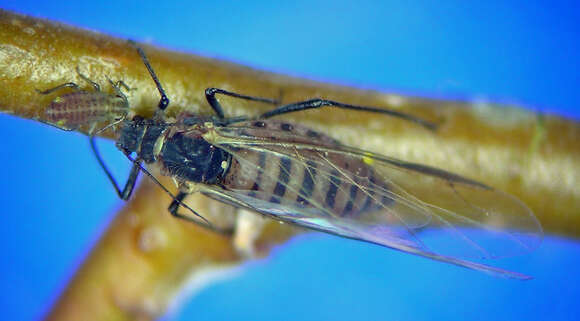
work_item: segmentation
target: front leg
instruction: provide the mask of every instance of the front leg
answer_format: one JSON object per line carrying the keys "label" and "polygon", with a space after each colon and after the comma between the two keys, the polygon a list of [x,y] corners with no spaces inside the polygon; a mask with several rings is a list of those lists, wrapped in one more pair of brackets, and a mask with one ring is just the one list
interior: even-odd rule
{"label": "front leg", "polygon": [[353,105],[335,101],[317,98],[308,100],[284,105],[265,113],[261,115],[258,119],[265,119],[280,115],[312,109],[315,109],[325,107],[333,107],[343,109],[381,114],[402,119],[408,121],[415,123],[433,131],[437,129],[437,125],[433,123],[406,113],[394,110],[365,106]]}
{"label": "front leg", "polygon": [[133,192],[141,167],[140,160],[132,160],[133,164],[128,178],[122,190],[121,188],[120,188],[112,174],[106,165],[100,154],[96,145],[95,136],[91,135],[89,139],[92,150],[99,164],[114,187],[119,197],[123,200],[128,200]]}

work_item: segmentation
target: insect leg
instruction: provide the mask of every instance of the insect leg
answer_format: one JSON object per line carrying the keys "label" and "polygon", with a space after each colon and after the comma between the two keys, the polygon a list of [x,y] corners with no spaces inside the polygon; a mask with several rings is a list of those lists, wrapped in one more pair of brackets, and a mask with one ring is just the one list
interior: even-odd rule
{"label": "insect leg", "polygon": [[79,87],[76,83],[70,82],[69,83],[65,83],[60,85],[53,88],[48,89],[43,91],[36,89],[36,91],[40,94],[46,95],[64,88],[68,88],[79,89]]}
{"label": "insect leg", "polygon": [[120,90],[120,87],[126,88],[124,89],[128,91],[132,90],[124,81],[120,80],[118,80],[118,81],[114,83],[113,87]]}
{"label": "insect leg", "polygon": [[137,179],[140,169],[140,160],[134,161],[128,178],[122,190],[119,187],[116,181],[104,162],[98,151],[95,141],[95,136],[91,134],[90,141],[91,147],[95,156],[96,156],[97,160],[115,189],[119,197],[124,200],[128,200],[131,195],[134,188],[136,184]]}
{"label": "insect leg", "polygon": [[[75,83],[73,82],[68,82],[47,90],[43,91],[37,90],[38,93],[43,94],[49,94],[53,92],[57,91],[63,88],[72,88],[78,90],[81,88]],[[100,91],[100,86],[82,74],[77,65],[76,69],[77,73],[81,79],[82,79],[90,84],[91,84],[96,91]]]}
{"label": "insect leg", "polygon": [[397,111],[386,109],[382,109],[366,106],[352,105],[335,101],[316,98],[318,99],[313,99],[289,104],[281,106],[275,109],[265,113],[258,117],[259,119],[263,119],[289,113],[303,111],[303,110],[319,108],[327,106],[345,109],[370,112],[377,113],[399,118],[416,123],[430,130],[437,130],[437,125],[433,123],[411,115]]}
{"label": "insect leg", "polygon": [[128,106],[128,100],[125,94],[122,92],[121,87],[125,88],[128,91],[132,90],[131,89],[126,83],[121,80],[117,81],[118,82],[113,82],[111,79],[107,78],[110,84],[114,90],[117,96],[121,97]]}
{"label": "insect leg", "polygon": [[100,85],[97,83],[91,80],[80,72],[79,68],[77,65],[76,70],[77,74],[86,82],[92,85],[93,87],[96,91],[100,91]]}
{"label": "insect leg", "polygon": [[[168,208],[168,210],[174,217],[188,221],[196,224],[204,228],[206,228],[212,231],[220,234],[229,235],[233,234],[233,229],[229,228],[220,228],[213,225],[206,221],[202,221],[194,219],[190,216],[183,214],[178,213],[178,208],[179,210],[180,205],[184,205],[183,202],[184,198],[189,194],[185,192],[179,192],[177,196],[175,196],[172,202]],[[189,208],[193,213],[202,218],[202,216],[197,213],[190,208]]]}
{"label": "insect leg", "polygon": [[158,105],[158,109],[162,111],[166,109],[170,102],[158,78],[148,60],[144,52],[134,41],[130,41],[136,48],[141,58],[156,85],[161,97]]}
{"label": "insect leg", "polygon": [[210,87],[211,88],[206,88],[205,93],[206,99],[219,118],[222,119],[225,117],[222,106],[218,101],[215,96],[217,94],[221,94],[233,97],[247,100],[251,101],[255,101],[267,103],[275,105],[280,103],[279,101],[272,99],[250,96],[240,94],[224,90],[223,89]]}

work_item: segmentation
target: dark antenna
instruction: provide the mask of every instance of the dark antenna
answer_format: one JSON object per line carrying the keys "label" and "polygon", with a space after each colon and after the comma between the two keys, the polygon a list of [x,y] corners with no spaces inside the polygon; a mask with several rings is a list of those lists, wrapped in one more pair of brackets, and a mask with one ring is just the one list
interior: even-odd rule
{"label": "dark antenna", "polygon": [[369,112],[387,115],[389,116],[398,118],[415,123],[431,131],[437,131],[438,125],[432,122],[399,111],[388,109],[384,109],[366,106],[353,105],[330,100],[317,98],[313,99],[284,105],[263,114],[258,117],[258,119],[267,119],[279,115],[311,109],[321,108],[326,106],[352,110]]}

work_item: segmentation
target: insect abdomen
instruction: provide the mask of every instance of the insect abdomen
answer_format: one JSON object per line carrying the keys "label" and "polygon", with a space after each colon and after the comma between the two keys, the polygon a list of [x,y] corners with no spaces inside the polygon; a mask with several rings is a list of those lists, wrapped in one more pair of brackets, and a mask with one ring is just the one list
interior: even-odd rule
{"label": "insect abdomen", "polygon": [[[331,215],[348,217],[373,209],[390,201],[378,195],[374,195],[377,188],[388,189],[370,166],[357,159],[345,157],[336,157],[327,161],[324,152],[316,150],[308,151],[311,157],[304,159],[273,153],[242,149],[237,151],[232,151],[233,156],[230,169],[223,182],[224,186],[228,189],[245,191],[252,196],[272,203],[295,204],[303,208],[326,209]],[[260,126],[268,126],[287,129],[295,132],[291,135],[293,142],[306,141],[318,143],[327,148],[337,143],[332,138],[295,124],[289,124],[276,121],[261,121]],[[281,146],[280,150],[286,148],[286,152],[292,155],[291,148]],[[248,134],[255,136],[260,133],[248,130]],[[311,133],[307,137],[304,133]]]}
{"label": "insect abdomen", "polygon": [[128,105],[122,98],[98,92],[79,91],[60,96],[53,100],[45,111],[46,121],[59,127],[66,129],[76,129],[82,126],[104,121],[115,120],[119,119],[128,113]]}

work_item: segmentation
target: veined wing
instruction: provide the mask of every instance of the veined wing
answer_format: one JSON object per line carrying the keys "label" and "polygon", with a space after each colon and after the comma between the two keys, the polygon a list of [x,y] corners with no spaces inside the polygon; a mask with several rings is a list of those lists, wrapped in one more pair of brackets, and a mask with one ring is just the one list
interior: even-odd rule
{"label": "veined wing", "polygon": [[[283,187],[283,195],[245,188],[233,188],[220,189],[209,187],[203,192],[213,197],[240,206],[246,207],[275,218],[309,228],[378,244],[425,257],[508,277],[528,278],[520,274],[459,259],[464,258],[495,258],[529,252],[539,245],[542,235],[541,227],[531,211],[516,198],[480,183],[449,172],[418,164],[405,162],[334,143],[290,134],[269,129],[262,131],[238,126],[216,128],[213,135],[208,136],[209,142],[231,153],[245,171],[253,172],[249,176],[260,175],[263,184]],[[277,170],[256,164],[253,155],[266,155]],[[318,184],[318,188],[303,188],[306,181]]]}

